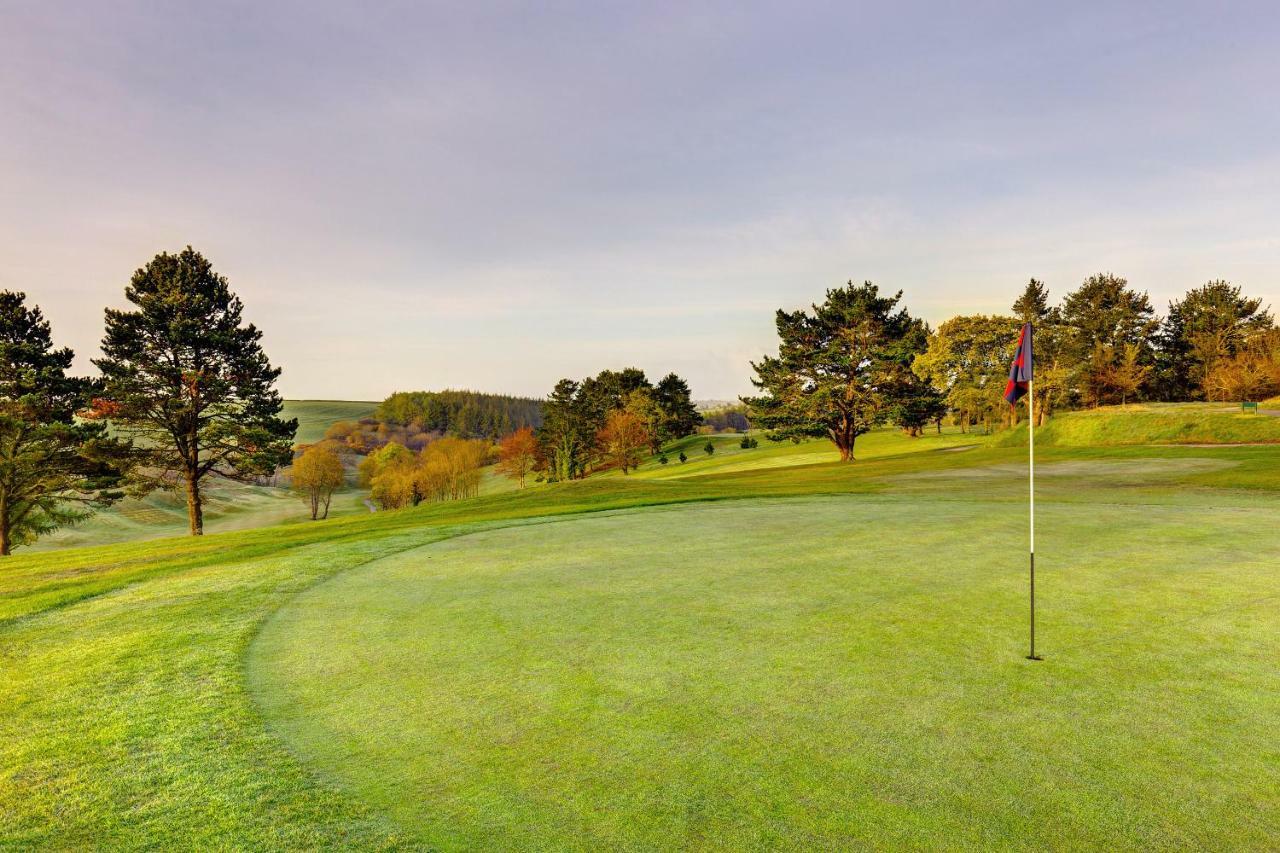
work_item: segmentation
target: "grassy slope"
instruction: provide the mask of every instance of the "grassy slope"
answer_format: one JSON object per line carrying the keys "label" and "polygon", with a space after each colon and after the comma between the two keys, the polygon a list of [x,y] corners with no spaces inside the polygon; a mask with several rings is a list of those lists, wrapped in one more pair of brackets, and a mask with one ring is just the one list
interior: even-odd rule
{"label": "grassy slope", "polygon": [[378,404],[374,402],[351,401],[303,400],[286,400],[281,418],[297,418],[299,422],[296,441],[302,444],[311,443],[321,439],[328,427],[336,422],[344,420],[354,420],[371,415]]}
{"label": "grassy slope", "polygon": [[[1280,443],[1280,418],[1258,415],[1243,415],[1238,408],[1218,404],[1176,404],[1104,408],[1064,413],[1055,416],[1035,434],[1038,443],[1077,447],[1155,444],[1202,444]],[[1025,424],[998,438],[1000,444],[1024,444],[1026,440]]]}
{"label": "grassy slope", "polygon": [[[1020,450],[995,448],[870,459],[855,466],[821,465],[689,477],[681,480],[602,479],[413,510],[205,537],[14,557],[0,576],[0,706],[0,836],[21,845],[195,846],[310,846],[340,843],[369,847],[412,841],[377,808],[360,804],[302,765],[267,731],[245,690],[242,670],[249,645],[264,620],[295,595],[326,577],[455,535],[555,514],[712,500],[826,494],[898,495],[902,511],[880,519],[856,501],[845,516],[851,535],[884,537],[912,520],[950,511],[957,500],[975,519],[999,519],[1016,541],[1023,472]],[[1207,452],[1190,449],[1045,450],[1041,504],[1086,504],[1102,530],[1112,529],[1098,504],[1160,505],[1131,547],[1085,574],[1094,584],[1062,600],[1060,618],[1088,622],[1131,654],[1060,660],[1061,645],[1045,666],[1060,713],[1045,737],[1072,743],[1070,714],[1083,708],[1122,717],[1103,697],[1104,682],[1137,679],[1143,686],[1141,711],[1171,699],[1163,725],[1170,764],[1182,754],[1224,756],[1225,752],[1194,753],[1197,738],[1210,744],[1224,732],[1234,745],[1249,745],[1254,729],[1235,710],[1275,723],[1275,669],[1255,670],[1255,654],[1274,660],[1278,630],[1268,599],[1253,597],[1256,559],[1276,549],[1271,525],[1243,521],[1277,509],[1280,450],[1244,447]],[[1277,819],[1275,755],[1264,743],[1246,762],[1240,788],[1225,787],[1215,766],[1167,792],[1201,817],[1198,839],[1217,833],[1250,785],[1266,783],[1244,838]],[[961,683],[971,697],[1009,688],[1010,666],[1001,656],[955,680],[950,657],[932,655],[907,670],[924,690]],[[1110,779],[1079,763],[1042,756],[1044,770],[1105,797]],[[722,537],[726,545],[753,527],[731,514],[721,525],[681,525],[693,545],[701,534]],[[986,567],[1016,566],[1016,544],[972,538]],[[1199,561],[1150,546],[1186,529],[1207,531],[1195,539]],[[1167,641],[1183,648],[1195,630],[1209,643],[1183,667],[1158,652]],[[968,740],[975,773],[1003,735],[992,730],[992,740]],[[1211,695],[1212,732],[1190,703],[1200,689],[1226,691]],[[921,720],[930,730],[983,717],[971,710]],[[1210,518],[1241,518],[1239,536],[1218,537]],[[883,735],[881,757],[906,743],[890,727]],[[955,617],[955,603],[945,597],[918,601]],[[1095,597],[1117,605],[1103,612],[1074,609]],[[1137,593],[1153,579],[1170,582],[1148,599]],[[566,555],[588,544],[576,539],[552,545]],[[1063,547],[1089,541],[1091,530],[1077,529]],[[1236,615],[1234,623],[1218,628],[1220,604]],[[1205,575],[1210,566],[1242,566],[1241,572]],[[649,553],[681,552],[666,538]],[[1194,569],[1181,588],[1169,570]],[[1167,833],[1187,824],[1173,819],[1156,827]],[[933,829],[947,829],[947,811],[941,808]],[[1091,804],[1080,819],[1085,830],[1097,812]],[[882,632],[897,623],[861,622]],[[1126,629],[1156,631],[1124,640]],[[1103,820],[1099,836],[1121,830]],[[760,820],[786,825],[785,813]]]}

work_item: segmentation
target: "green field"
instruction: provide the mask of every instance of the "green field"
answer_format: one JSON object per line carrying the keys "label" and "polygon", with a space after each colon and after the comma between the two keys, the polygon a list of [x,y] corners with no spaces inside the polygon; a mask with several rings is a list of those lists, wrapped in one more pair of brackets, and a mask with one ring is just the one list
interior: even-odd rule
{"label": "green field", "polygon": [[281,415],[284,419],[295,418],[299,421],[295,441],[301,444],[312,443],[321,439],[328,427],[336,422],[346,420],[355,420],[372,415],[378,404],[374,402],[310,400],[286,400]]}
{"label": "green field", "polygon": [[17,847],[456,848],[644,849],[733,848],[1274,848],[1280,835],[1280,612],[1274,557],[1280,550],[1280,447],[1043,447],[1039,469],[1040,663],[1025,661],[1025,449],[949,434],[912,440],[887,431],[863,442],[856,465],[825,462],[823,444],[771,445],[735,453],[724,436],[715,456],[613,476],[406,510],[215,535],[14,556],[0,575],[0,837]]}

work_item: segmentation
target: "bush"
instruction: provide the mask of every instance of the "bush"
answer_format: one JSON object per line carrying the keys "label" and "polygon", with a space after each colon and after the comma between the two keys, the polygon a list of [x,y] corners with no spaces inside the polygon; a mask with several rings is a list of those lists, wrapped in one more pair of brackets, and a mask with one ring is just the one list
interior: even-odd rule
{"label": "bush", "polygon": [[658,460],[660,465],[667,465],[669,461],[668,457],[664,454],[660,455]]}
{"label": "bush", "polygon": [[745,449],[750,449],[758,447],[758,442],[756,438],[744,434],[740,442],[740,448]]}
{"label": "bush", "polygon": [[682,450],[679,455],[679,460],[682,464],[686,462],[688,458],[686,454]]}
{"label": "bush", "polygon": [[715,451],[715,447],[712,442],[708,441],[704,448],[704,452],[709,456],[713,455]]}

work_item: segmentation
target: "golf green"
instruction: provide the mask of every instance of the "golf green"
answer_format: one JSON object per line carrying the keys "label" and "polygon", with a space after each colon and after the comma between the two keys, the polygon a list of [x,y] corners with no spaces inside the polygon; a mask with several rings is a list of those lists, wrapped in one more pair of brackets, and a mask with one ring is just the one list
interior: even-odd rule
{"label": "golf green", "polygon": [[309,767],[431,847],[535,848],[1092,847],[1266,847],[1276,838],[1280,788],[1280,612],[1274,559],[1280,547],[1273,502],[1220,507],[1076,502],[1048,502],[1040,509],[1038,612],[1043,663],[1026,661],[1025,513],[1009,502],[949,498],[945,489],[931,496],[891,495],[732,501],[623,511],[480,531],[365,564],[297,595],[267,622],[247,653],[251,694],[268,724]]}

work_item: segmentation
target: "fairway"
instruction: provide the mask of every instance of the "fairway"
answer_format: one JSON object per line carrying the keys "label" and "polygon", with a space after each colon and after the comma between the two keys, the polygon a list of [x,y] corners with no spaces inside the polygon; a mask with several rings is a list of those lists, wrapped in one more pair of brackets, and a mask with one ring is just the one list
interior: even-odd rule
{"label": "fairway", "polygon": [[[1076,499],[1045,503],[1040,520],[1042,664],[1026,662],[1025,518],[1007,502],[978,500],[975,486],[920,480],[916,493],[741,501],[649,508],[483,530],[370,562],[301,593],[269,619],[247,654],[249,692],[272,730],[316,773],[426,846],[448,848],[836,848],[854,845],[909,847],[1267,847],[1276,838],[1280,765],[1275,736],[1280,700],[1274,500],[1224,506],[1114,502],[1104,463],[1065,463],[1053,490]],[[1135,460],[1116,467],[1131,480],[1160,476],[1160,460]],[[1022,473],[1012,466],[984,474],[1006,494]]]}

